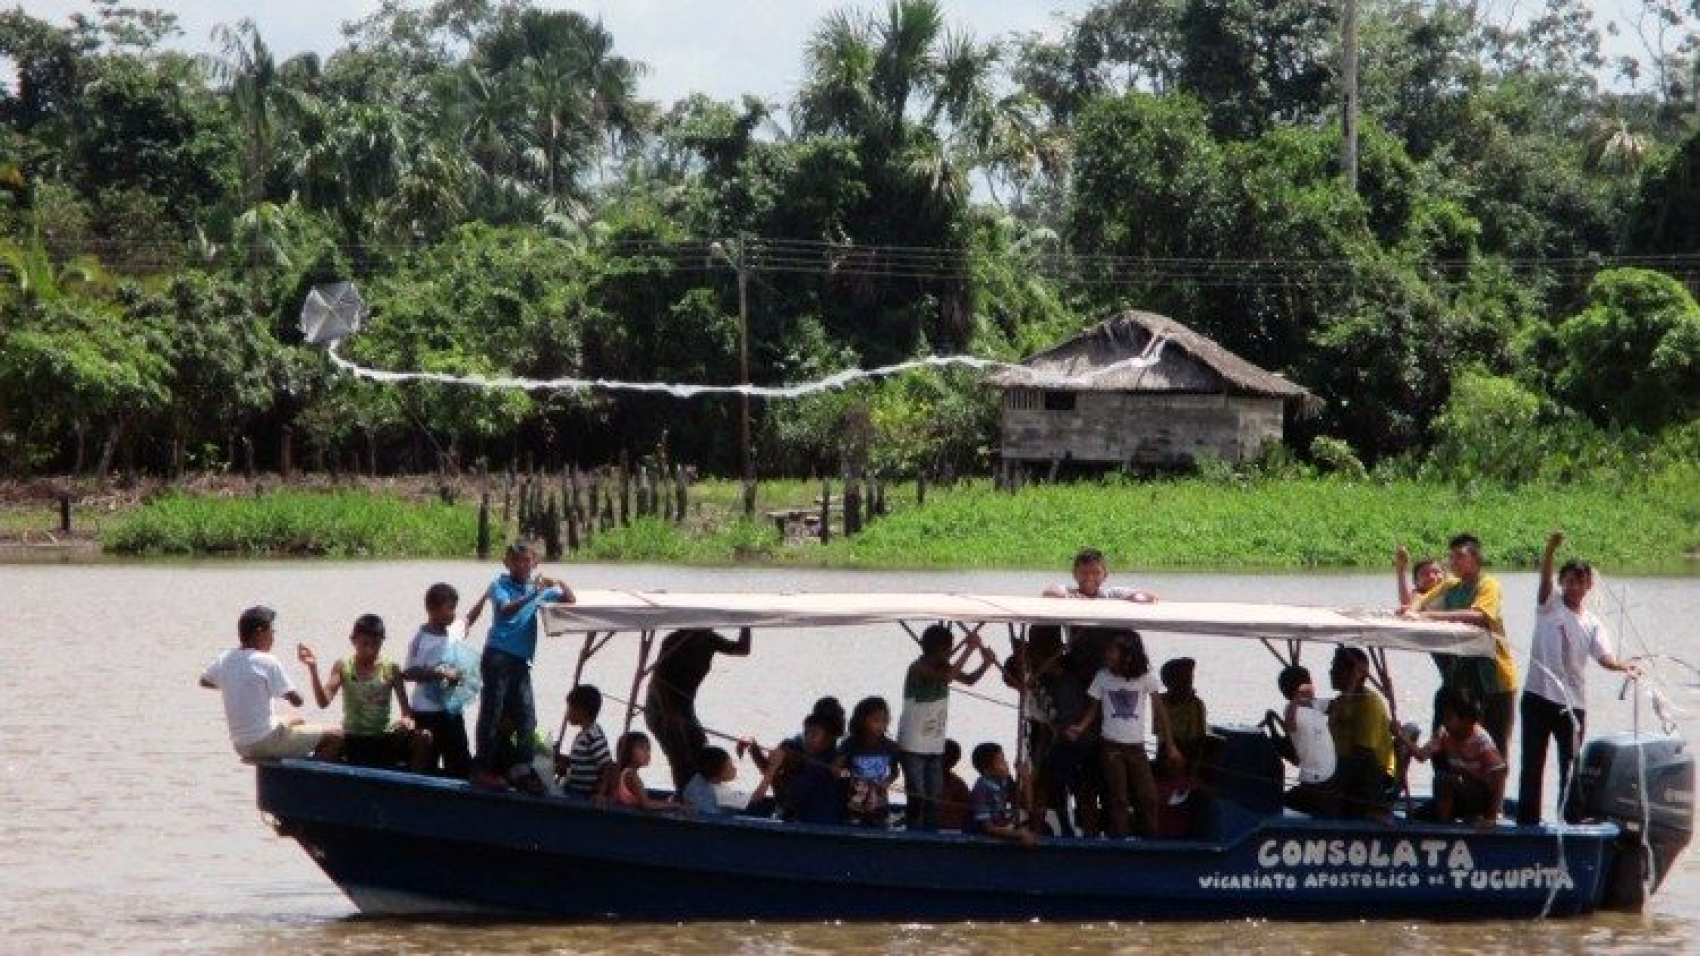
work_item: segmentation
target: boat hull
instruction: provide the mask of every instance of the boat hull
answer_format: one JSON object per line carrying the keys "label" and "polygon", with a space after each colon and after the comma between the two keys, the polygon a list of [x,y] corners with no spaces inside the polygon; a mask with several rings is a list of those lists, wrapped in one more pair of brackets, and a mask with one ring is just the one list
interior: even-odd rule
{"label": "boat hull", "polygon": [[703,820],[596,807],[573,801],[476,792],[456,782],[304,762],[286,762],[258,767],[258,802],[284,834],[297,840],[364,913],[509,914],[581,920],[1142,920],[1227,918],[1342,919],[1379,918],[1496,919],[1586,913],[1598,907],[1617,851],[1617,827],[1546,828],[1503,828],[1483,833],[1468,828],[1244,817],[1221,842],[1053,840],[1032,851],[984,838],[846,830],[749,819]]}

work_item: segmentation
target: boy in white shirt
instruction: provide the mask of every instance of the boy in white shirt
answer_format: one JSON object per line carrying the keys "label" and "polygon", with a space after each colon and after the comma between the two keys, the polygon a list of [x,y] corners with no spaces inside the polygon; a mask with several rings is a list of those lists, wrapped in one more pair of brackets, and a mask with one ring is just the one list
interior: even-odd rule
{"label": "boy in white shirt", "polygon": [[445,698],[465,675],[443,661],[451,639],[448,628],[457,619],[458,597],[457,590],[447,583],[435,583],[427,591],[425,597],[426,621],[412,638],[402,674],[403,680],[416,682],[409,699],[416,726],[431,733],[434,751],[432,769],[440,762],[442,773],[449,778],[466,779],[471,771],[470,747],[462,713],[448,710]]}
{"label": "boy in white shirt", "polygon": [[273,711],[272,700],[279,697],[300,708],[304,700],[284,672],[278,659],[269,652],[275,641],[274,626],[275,612],[265,607],[252,607],[242,612],[238,622],[239,646],[223,652],[200,676],[200,687],[220,690],[233,747],[241,758],[252,761],[312,757],[332,760],[341,752],[342,734],[339,728],[307,725],[299,718],[280,719]]}
{"label": "boy in white shirt", "polygon": [[1565,538],[1560,530],[1550,535],[1542,558],[1536,622],[1520,709],[1522,727],[1521,748],[1522,757],[1517,815],[1519,825],[1539,824],[1548,741],[1556,743],[1559,795],[1564,795],[1572,763],[1585,734],[1586,670],[1589,656],[1607,670],[1638,675],[1636,668],[1616,658],[1606,628],[1585,605],[1593,583],[1593,570],[1586,561],[1568,560],[1558,574],[1555,594],[1553,569],[1556,553]]}
{"label": "boy in white shirt", "polygon": [[1313,815],[1327,814],[1335,803],[1328,785],[1336,770],[1336,752],[1327,717],[1327,701],[1317,699],[1310,672],[1304,666],[1292,665],[1283,669],[1278,676],[1278,688],[1288,702],[1283,715],[1269,714],[1263,724],[1269,728],[1281,757],[1298,767],[1298,783],[1286,793],[1283,803],[1289,808]]}

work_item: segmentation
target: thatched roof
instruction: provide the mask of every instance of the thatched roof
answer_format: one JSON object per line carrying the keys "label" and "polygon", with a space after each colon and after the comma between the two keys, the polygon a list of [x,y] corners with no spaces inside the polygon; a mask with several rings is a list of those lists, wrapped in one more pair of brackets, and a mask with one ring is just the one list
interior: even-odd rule
{"label": "thatched roof", "polygon": [[[1003,387],[1056,387],[1074,391],[1212,392],[1284,398],[1314,409],[1319,402],[1307,389],[1241,358],[1210,339],[1163,315],[1129,310],[1104,321],[1081,334],[1022,361],[1023,370],[1008,369],[991,376],[991,381]],[[1153,363],[1138,362],[1142,357],[1150,360],[1153,340],[1161,338]]]}

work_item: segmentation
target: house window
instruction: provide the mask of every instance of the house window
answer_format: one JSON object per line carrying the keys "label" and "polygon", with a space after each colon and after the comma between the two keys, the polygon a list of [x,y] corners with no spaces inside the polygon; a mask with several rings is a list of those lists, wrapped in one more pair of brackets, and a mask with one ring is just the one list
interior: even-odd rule
{"label": "house window", "polygon": [[1076,408],[1077,393],[1069,391],[1045,391],[1043,401],[1045,411],[1060,412],[1073,412]]}
{"label": "house window", "polygon": [[1006,406],[1012,410],[1036,410],[1041,406],[1040,394],[1037,390],[1024,388],[1014,388],[1007,391]]}

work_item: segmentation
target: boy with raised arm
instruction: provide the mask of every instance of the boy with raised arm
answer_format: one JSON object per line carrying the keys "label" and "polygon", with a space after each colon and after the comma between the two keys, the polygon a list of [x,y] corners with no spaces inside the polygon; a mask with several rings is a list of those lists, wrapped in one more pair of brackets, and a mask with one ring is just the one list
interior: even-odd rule
{"label": "boy with raised arm", "polygon": [[1586,607],[1594,572],[1588,562],[1572,559],[1559,570],[1555,590],[1553,568],[1556,554],[1565,539],[1562,531],[1551,532],[1542,557],[1537,601],[1537,613],[1524,691],[1520,704],[1522,757],[1517,818],[1520,825],[1540,823],[1544,771],[1549,740],[1556,744],[1558,767],[1558,793],[1563,800],[1573,760],[1585,735],[1586,671],[1589,657],[1608,670],[1638,675],[1637,668],[1616,658],[1605,625]]}
{"label": "boy with raised arm", "polygon": [[[488,602],[492,608],[492,621],[480,663],[482,690],[477,723],[473,786],[488,790],[506,790],[510,782],[532,796],[546,795],[547,786],[532,766],[536,716],[530,673],[536,647],[536,617],[541,604],[552,602],[575,603],[573,593],[560,580],[534,575],[537,557],[530,543],[516,540],[505,549],[503,574],[497,576],[467,615],[469,633]],[[517,747],[504,747],[502,726],[505,721],[516,736]]]}
{"label": "boy with raised arm", "polygon": [[[977,629],[969,633],[955,662],[950,661],[953,636],[948,625],[934,624],[925,629],[920,636],[921,653],[906,672],[898,737],[906,795],[905,813],[908,829],[938,830],[938,802],[943,795],[945,742],[947,738],[949,686],[953,681],[972,686],[996,662],[991,650],[982,644]],[[969,658],[977,651],[983,660],[972,673],[965,670]]]}
{"label": "boy with raised arm", "polygon": [[1444,581],[1445,572],[1440,562],[1432,557],[1421,558],[1412,566],[1408,549],[1402,544],[1395,549],[1394,564],[1398,595],[1398,607],[1401,613],[1411,611],[1419,601]]}
{"label": "boy with raised arm", "polygon": [[282,719],[275,714],[271,700],[281,698],[300,708],[304,700],[284,672],[278,659],[270,653],[275,641],[274,629],[275,611],[258,605],[243,611],[238,621],[239,646],[223,652],[198,678],[201,688],[220,690],[233,749],[245,760],[269,760],[309,757],[332,760],[341,752],[341,732],[332,728],[307,725],[298,717]]}

